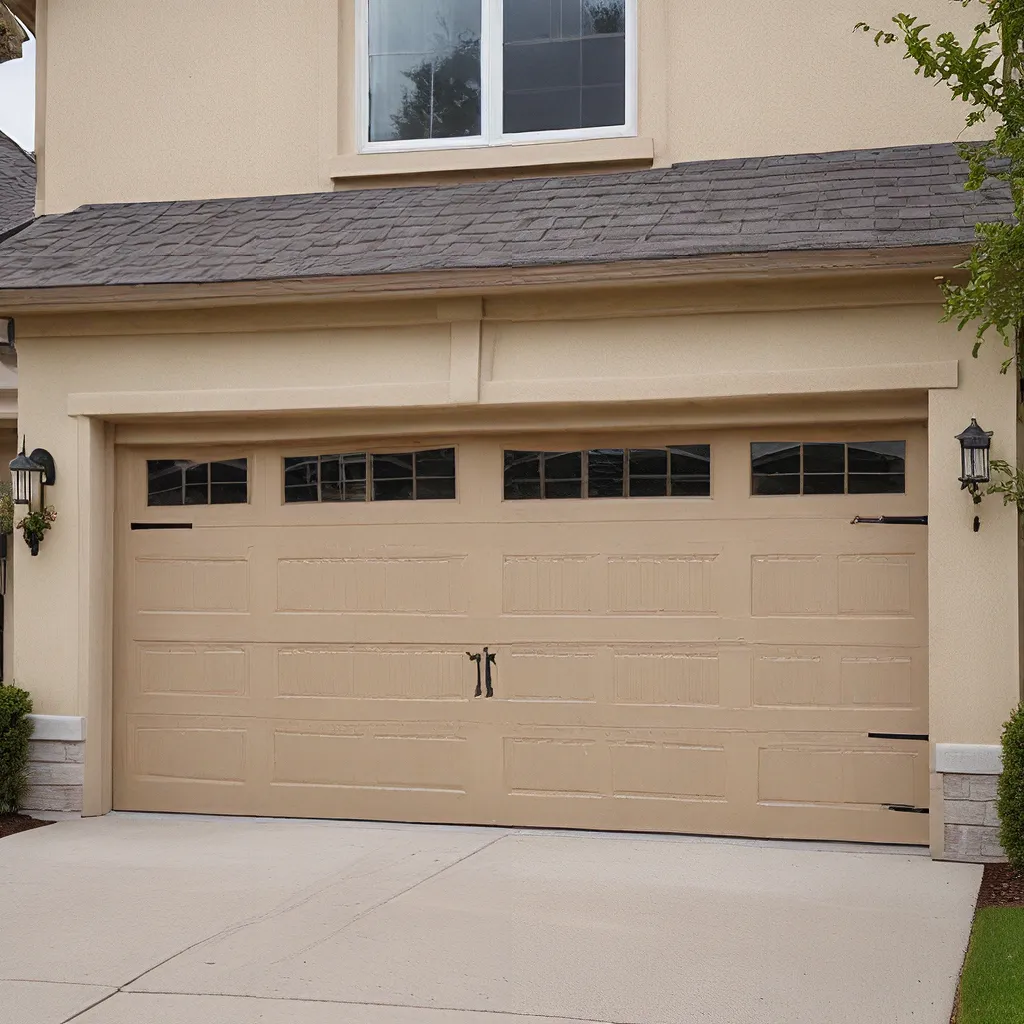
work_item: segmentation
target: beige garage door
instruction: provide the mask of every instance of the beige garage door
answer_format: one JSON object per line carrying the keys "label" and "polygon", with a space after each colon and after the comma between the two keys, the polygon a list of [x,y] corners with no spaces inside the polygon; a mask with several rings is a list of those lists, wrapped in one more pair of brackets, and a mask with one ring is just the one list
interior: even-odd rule
{"label": "beige garage door", "polygon": [[926,511],[925,428],[898,424],[887,427],[449,440],[182,450],[125,448],[119,454],[114,802],[122,809],[573,827],[924,843],[927,805],[926,526],[850,524],[853,516],[915,516]]}

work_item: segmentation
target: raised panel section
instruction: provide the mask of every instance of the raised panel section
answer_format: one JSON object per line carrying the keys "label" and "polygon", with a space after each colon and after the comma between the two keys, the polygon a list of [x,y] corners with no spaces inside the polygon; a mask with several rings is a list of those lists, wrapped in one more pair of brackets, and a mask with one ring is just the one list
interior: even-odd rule
{"label": "raised panel section", "polygon": [[602,667],[596,651],[590,650],[570,651],[554,648],[513,649],[499,663],[501,696],[510,700],[587,702],[596,700],[595,685]]}
{"label": "raised panel section", "polygon": [[708,615],[716,612],[715,581],[714,576],[716,555],[659,556],[627,556],[610,558],[608,562],[608,600],[610,612],[624,614],[679,614]]}
{"label": "raised panel section", "polygon": [[891,615],[902,616],[911,614],[911,577],[912,557],[908,555],[844,555],[839,558],[838,571],[839,612],[844,615],[863,616]]}
{"label": "raised panel section", "polygon": [[249,609],[248,592],[249,577],[247,560],[234,558],[178,558],[136,557],[134,565],[136,610],[143,613],[182,612],[243,613]]}
{"label": "raised panel section", "polygon": [[182,781],[197,780],[209,783],[241,784],[245,781],[247,741],[246,730],[237,728],[208,726],[183,727],[161,726],[130,727],[129,774],[150,778]]}
{"label": "raised panel section", "polygon": [[467,660],[464,651],[435,648],[390,646],[310,646],[281,648],[277,653],[277,694],[284,697],[432,700],[454,700],[467,695]]}
{"label": "raised panel section", "polygon": [[752,671],[752,683],[753,703],[758,706],[827,706],[836,703],[837,689],[834,673],[829,671],[820,653],[786,652],[771,651],[755,653]]}
{"label": "raised panel section", "polygon": [[613,793],[617,796],[686,800],[724,800],[727,766],[724,748],[664,743],[631,743],[613,744],[611,751]]}
{"label": "raised panel section", "polygon": [[379,735],[363,729],[341,727],[331,731],[275,731],[273,738],[273,762],[272,783],[278,785],[326,786],[344,788],[407,790],[458,793],[464,792],[466,741],[454,736],[404,735]]}
{"label": "raised panel section", "polygon": [[362,557],[281,559],[278,564],[278,610],[288,612],[411,614],[457,614],[465,611],[464,556],[390,558],[380,557]]}
{"label": "raised panel section", "polygon": [[715,705],[719,704],[719,661],[716,653],[707,651],[693,652],[674,650],[641,650],[632,651],[616,651],[613,656],[613,698],[615,703],[664,706]]}
{"label": "raised panel section", "polygon": [[902,708],[913,708],[916,703],[914,692],[914,663],[910,656],[876,656],[851,656],[842,658],[840,669],[842,700],[844,705]]}
{"label": "raised panel section", "polygon": [[818,555],[760,555],[752,558],[752,614],[756,616],[814,616],[833,613],[835,608],[834,560]]}
{"label": "raised panel section", "polygon": [[137,648],[138,682],[140,692],[151,695],[173,695],[177,694],[223,696],[245,696],[248,690],[249,666],[247,647],[236,645],[193,644],[139,644]]}
{"label": "raised panel section", "polygon": [[797,748],[761,748],[759,756],[759,800],[766,802],[843,805],[848,804],[913,804],[915,800],[915,778],[919,755],[903,751]]}
{"label": "raised panel section", "polygon": [[598,798],[603,792],[602,780],[601,751],[596,741],[582,739],[578,740],[506,737],[504,743],[504,776],[507,789],[512,793],[571,797]]}
{"label": "raised panel section", "polygon": [[503,565],[503,608],[506,613],[519,614],[547,614],[591,612],[594,607],[590,576],[592,556],[506,556]]}

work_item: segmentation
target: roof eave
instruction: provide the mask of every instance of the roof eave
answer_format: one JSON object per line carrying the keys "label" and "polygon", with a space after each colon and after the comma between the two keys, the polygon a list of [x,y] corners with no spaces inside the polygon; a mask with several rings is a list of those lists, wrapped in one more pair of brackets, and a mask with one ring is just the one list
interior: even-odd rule
{"label": "roof eave", "polygon": [[897,248],[767,252],[664,259],[496,268],[463,268],[383,274],[195,283],[64,286],[0,290],[0,317],[28,314],[148,308],[152,309],[331,300],[339,301],[473,295],[506,291],[662,284],[698,280],[719,282],[913,271],[947,275],[965,260],[971,246],[964,243]]}
{"label": "roof eave", "polygon": [[34,36],[36,32],[36,0],[2,0],[6,5],[23,23]]}

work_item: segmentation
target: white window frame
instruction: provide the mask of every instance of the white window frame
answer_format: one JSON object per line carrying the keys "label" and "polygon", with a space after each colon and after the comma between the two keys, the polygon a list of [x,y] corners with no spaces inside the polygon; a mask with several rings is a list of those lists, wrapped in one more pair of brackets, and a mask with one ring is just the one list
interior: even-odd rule
{"label": "white window frame", "polygon": [[504,0],[482,0],[481,45],[481,118],[482,134],[478,136],[443,139],[402,140],[369,142],[369,107],[368,0],[357,0],[356,39],[356,112],[358,136],[357,150],[360,154],[475,148],[637,136],[638,50],[637,0],[625,0],[626,25],[625,84],[625,125],[518,133],[504,133],[497,130],[502,120],[503,71],[502,42]]}

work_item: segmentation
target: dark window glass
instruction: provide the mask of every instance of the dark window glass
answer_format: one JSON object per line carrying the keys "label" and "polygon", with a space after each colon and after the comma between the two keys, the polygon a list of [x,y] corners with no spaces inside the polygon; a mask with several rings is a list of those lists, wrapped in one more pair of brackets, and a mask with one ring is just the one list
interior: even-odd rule
{"label": "dark window glass", "polygon": [[413,453],[390,453],[372,456],[372,499],[377,501],[400,500],[413,500],[415,495],[413,465]]}
{"label": "dark window glass", "polygon": [[905,474],[858,474],[850,473],[849,478],[849,494],[892,494],[905,493]]}
{"label": "dark window glass", "polygon": [[799,444],[791,443],[761,442],[751,444],[752,494],[757,495],[803,494],[808,495],[887,493],[905,493],[905,441],[845,443],[836,442]]}
{"label": "dark window glass", "polygon": [[841,474],[820,474],[804,476],[803,493],[808,495],[821,494],[844,494],[845,476]]}
{"label": "dark window glass", "polygon": [[841,443],[812,443],[803,445],[803,469],[805,474],[844,474],[846,469],[845,462],[845,445]]}
{"label": "dark window glass", "polygon": [[625,493],[625,484],[624,465],[625,453],[623,449],[609,449],[588,451],[588,496],[592,498],[613,497],[623,497]]}
{"label": "dark window glass", "polygon": [[710,445],[693,445],[668,448],[634,449],[594,449],[582,452],[505,451],[504,456],[504,491],[506,500],[520,500],[544,498],[581,498],[665,497],[669,495],[685,497],[705,497],[710,495]]}
{"label": "dark window glass", "polygon": [[905,442],[863,442],[849,444],[849,473],[905,473]]}
{"label": "dark window glass", "polygon": [[203,505],[209,503],[209,463],[204,463],[189,465],[185,470],[185,505]]}
{"label": "dark window glass", "polygon": [[416,499],[420,500],[441,499],[452,499],[456,498],[455,479],[451,478],[416,478]]}
{"label": "dark window glass", "polygon": [[190,463],[180,460],[151,460],[147,462],[148,482],[148,506],[179,506],[183,504],[184,468]]}
{"label": "dark window glass", "polygon": [[412,453],[397,454],[393,453],[372,456],[372,467],[374,482],[384,479],[413,479],[413,457]]}
{"label": "dark window glass", "polygon": [[503,82],[504,132],[513,133],[621,125],[625,123],[625,0],[504,0]]}
{"label": "dark window glass", "polygon": [[796,443],[753,442],[751,446],[752,467],[755,475],[778,475],[799,474],[801,470],[800,445]]}
{"label": "dark window glass", "polygon": [[481,69],[480,46],[482,6],[479,0],[369,0],[368,13],[369,135],[370,142],[479,136],[481,129]]}
{"label": "dark window glass", "polygon": [[671,480],[671,495],[678,497],[710,497],[710,477],[704,476],[674,476]]}
{"label": "dark window glass", "polygon": [[436,478],[440,477],[455,478],[455,462],[454,449],[440,449],[442,450],[423,451],[415,453],[415,469],[417,478],[431,477]]}
{"label": "dark window glass", "polygon": [[533,451],[504,451],[504,496],[506,500],[525,500],[541,498],[541,453]]}
{"label": "dark window glass", "polygon": [[771,496],[800,494],[800,478],[799,474],[788,475],[754,476],[752,482],[752,491],[754,495]]}
{"label": "dark window glass", "polygon": [[169,506],[221,504],[244,504],[248,501],[247,482],[247,460],[243,458],[209,463],[197,463],[186,460],[151,460],[147,462],[148,484],[148,505],[153,506]]}
{"label": "dark window glass", "polygon": [[582,498],[582,452],[567,452],[543,453],[543,493],[545,498],[560,499]]}
{"label": "dark window glass", "polygon": [[246,503],[248,498],[247,481],[247,459],[235,459],[210,463],[210,504],[231,504]]}
{"label": "dark window glass", "polygon": [[354,453],[288,458],[284,460],[285,497],[286,503],[309,502],[365,502],[368,496],[368,470],[372,480],[370,497],[375,500],[454,499],[456,495],[455,448],[417,452],[373,454]]}
{"label": "dark window glass", "polygon": [[710,445],[692,445],[683,447],[674,447],[670,449],[670,470],[671,474],[670,491],[671,496],[696,497],[706,497],[711,495]]}
{"label": "dark window glass", "polygon": [[[342,460],[346,456],[338,455],[323,455],[318,458],[319,492],[315,492],[312,500],[326,502],[340,502],[344,500],[344,485],[342,477]],[[365,491],[363,497],[359,500],[365,500]]]}
{"label": "dark window glass", "polygon": [[670,447],[671,459],[671,472],[673,476],[706,476],[710,480],[710,445],[694,445],[682,447]]}
{"label": "dark window glass", "polygon": [[407,480],[399,479],[375,479],[373,483],[373,500],[379,501],[402,500],[413,500],[414,494],[414,483],[411,477]]}
{"label": "dark window glass", "polygon": [[629,496],[634,497],[665,497],[668,493],[668,474],[669,454],[667,449],[631,449],[628,454],[629,462]]}

